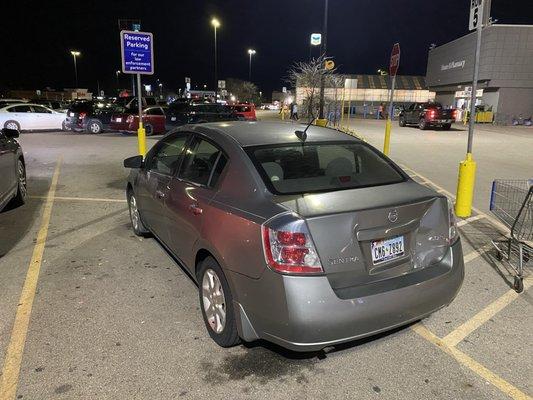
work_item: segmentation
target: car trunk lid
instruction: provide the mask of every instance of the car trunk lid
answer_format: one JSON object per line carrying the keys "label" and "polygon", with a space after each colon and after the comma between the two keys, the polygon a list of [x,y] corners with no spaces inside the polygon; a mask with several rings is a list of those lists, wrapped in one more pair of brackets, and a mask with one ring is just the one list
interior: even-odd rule
{"label": "car trunk lid", "polygon": [[282,199],[281,204],[305,218],[325,272],[333,289],[338,290],[366,285],[403,276],[426,267],[442,258],[447,247],[448,219],[446,199],[431,190],[412,181],[397,184],[306,195]]}

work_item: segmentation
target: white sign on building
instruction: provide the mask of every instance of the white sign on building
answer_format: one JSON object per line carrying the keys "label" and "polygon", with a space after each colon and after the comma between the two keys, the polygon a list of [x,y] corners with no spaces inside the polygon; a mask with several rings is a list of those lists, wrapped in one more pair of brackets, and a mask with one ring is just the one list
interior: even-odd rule
{"label": "white sign on building", "polygon": [[484,0],[470,0],[470,9],[469,26],[469,30],[473,30],[477,29],[480,24],[482,24],[483,14],[483,10]]}

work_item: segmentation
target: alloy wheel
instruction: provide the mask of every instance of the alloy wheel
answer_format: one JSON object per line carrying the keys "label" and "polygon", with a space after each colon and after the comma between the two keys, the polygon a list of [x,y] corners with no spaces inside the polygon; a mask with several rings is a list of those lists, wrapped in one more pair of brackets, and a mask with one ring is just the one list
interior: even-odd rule
{"label": "alloy wheel", "polygon": [[207,320],[211,328],[214,332],[219,334],[224,330],[226,322],[226,304],[224,292],[220,279],[213,269],[207,269],[203,275],[202,284],[202,302]]}
{"label": "alloy wheel", "polygon": [[22,197],[23,198],[25,198],[27,194],[27,187],[26,176],[25,167],[22,161],[18,160],[18,170],[19,190]]}
{"label": "alloy wheel", "polygon": [[100,132],[100,126],[96,123],[91,123],[90,126],[90,131],[95,134]]}
{"label": "alloy wheel", "polygon": [[136,200],[134,195],[131,195],[129,200],[130,216],[133,228],[137,231],[139,227],[139,223],[140,219],[138,208],[136,204]]}
{"label": "alloy wheel", "polygon": [[17,124],[14,122],[9,122],[6,124],[6,128],[9,129],[17,130],[18,128]]}

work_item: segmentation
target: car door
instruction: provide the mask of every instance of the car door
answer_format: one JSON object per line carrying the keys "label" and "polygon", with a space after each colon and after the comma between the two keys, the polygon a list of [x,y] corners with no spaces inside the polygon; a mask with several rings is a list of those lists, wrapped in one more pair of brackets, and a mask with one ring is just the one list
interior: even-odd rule
{"label": "car door", "polygon": [[205,218],[209,218],[208,207],[216,192],[218,180],[228,160],[223,151],[213,142],[197,134],[190,142],[186,150],[179,172],[176,177],[171,180],[169,194],[166,200],[168,213],[167,224],[168,234],[170,239],[169,246],[173,253],[184,262],[187,267],[194,268],[194,256],[193,251],[195,243],[201,236],[202,225]]}
{"label": "car door", "polygon": [[61,128],[61,125],[58,121],[57,114],[53,113],[52,110],[40,105],[33,105],[32,108],[34,117],[35,125],[33,129],[57,129]]}
{"label": "car door", "polygon": [[166,198],[170,189],[170,181],[180,163],[183,152],[190,134],[185,133],[178,133],[169,136],[162,140],[151,150],[146,158],[145,165],[139,172],[138,180],[136,188],[136,192],[143,221],[155,234],[159,239],[166,243],[168,242],[168,232],[166,228],[166,215],[165,204]]}
{"label": "car door", "polygon": [[11,107],[7,108],[7,112],[12,113],[12,117],[9,116],[10,120],[16,121],[20,126],[21,130],[29,129],[33,129],[34,123],[32,110],[29,105],[22,104],[18,104]]}
{"label": "car door", "polygon": [[0,175],[0,207],[8,192],[13,188],[16,183],[15,158],[15,154],[9,141],[0,130],[0,171],[3,171]]}

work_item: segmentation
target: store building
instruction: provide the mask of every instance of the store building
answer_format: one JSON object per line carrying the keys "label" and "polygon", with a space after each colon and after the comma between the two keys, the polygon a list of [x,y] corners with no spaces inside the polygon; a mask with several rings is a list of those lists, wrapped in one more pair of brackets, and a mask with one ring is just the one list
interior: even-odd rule
{"label": "store building", "polygon": [[[514,118],[530,118],[533,114],[533,25],[503,25],[493,24],[483,29],[480,56],[478,87],[476,105],[487,111],[492,111],[494,115],[494,122],[498,124],[510,124]],[[430,50],[428,59],[426,79],[429,90],[436,92],[435,100],[446,106],[469,110],[477,33],[473,32],[458,39]]]}

